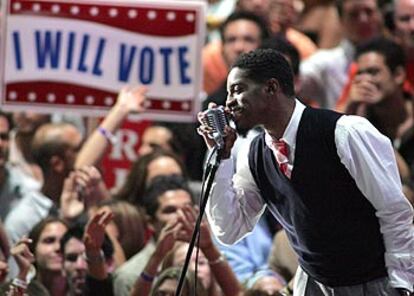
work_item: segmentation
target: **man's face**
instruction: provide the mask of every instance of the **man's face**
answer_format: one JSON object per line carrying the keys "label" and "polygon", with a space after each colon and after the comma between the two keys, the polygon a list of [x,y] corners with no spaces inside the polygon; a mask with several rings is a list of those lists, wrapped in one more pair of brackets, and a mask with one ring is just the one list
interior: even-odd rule
{"label": "man's face", "polygon": [[155,148],[161,148],[167,151],[171,151],[172,149],[170,146],[169,142],[172,138],[172,133],[167,128],[159,126],[155,126],[151,127],[148,127],[145,131],[142,137],[141,145],[138,151],[138,155],[141,156],[151,153]]}
{"label": "man's face", "polygon": [[228,76],[227,83],[227,90],[228,94],[227,98],[226,105],[230,110],[236,126],[236,132],[242,136],[245,136],[250,129],[261,123],[261,118],[268,106],[265,104],[264,99],[265,94],[263,85],[255,82],[248,78],[245,71],[236,67],[231,70]]}
{"label": "man's face", "polygon": [[62,268],[62,257],[60,251],[60,241],[67,229],[65,225],[59,222],[52,222],[45,227],[40,235],[35,251],[35,256],[37,265],[40,269],[53,272],[61,272]]}
{"label": "man's face", "polygon": [[394,18],[395,26],[395,33],[401,45],[406,49],[410,49],[414,50],[414,0],[400,0],[396,1]]}
{"label": "man's face", "polygon": [[357,60],[358,71],[357,74],[356,79],[363,79],[371,83],[376,87],[379,92],[379,101],[393,96],[398,88],[398,87],[402,87],[401,84],[400,78],[393,75],[386,63],[384,56],[375,52],[369,52],[361,55]]}
{"label": "man's face", "polygon": [[342,19],[344,32],[346,37],[355,44],[358,44],[379,35],[381,33],[382,25],[382,17],[376,2],[375,0],[348,0],[343,3],[343,12]]}
{"label": "man's face", "polygon": [[7,119],[4,117],[0,117],[0,168],[4,168],[5,165],[8,159],[9,149],[9,134],[10,128]]}
{"label": "man's face", "polygon": [[85,246],[83,242],[74,237],[72,237],[66,244],[64,248],[64,255],[63,253],[64,260],[63,267],[65,276],[66,276],[70,292],[70,295],[82,295],[83,290],[85,282],[87,271],[87,263],[84,257],[85,250]]}
{"label": "man's face", "polygon": [[160,232],[162,227],[169,222],[175,221],[177,218],[178,210],[183,208],[184,206],[193,204],[190,194],[187,191],[179,189],[180,190],[171,190],[167,191],[162,195],[158,199],[158,208],[155,214],[155,219],[154,224],[155,230],[158,234]]}
{"label": "man's face", "polygon": [[223,55],[228,65],[231,66],[241,54],[257,49],[260,45],[261,41],[261,31],[257,24],[249,20],[237,20],[228,24],[225,29],[223,33]]}

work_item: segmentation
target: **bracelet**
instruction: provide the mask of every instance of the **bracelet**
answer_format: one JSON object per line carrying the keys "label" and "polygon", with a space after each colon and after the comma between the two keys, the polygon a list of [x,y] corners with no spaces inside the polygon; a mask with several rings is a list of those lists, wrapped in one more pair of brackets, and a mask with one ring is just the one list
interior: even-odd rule
{"label": "bracelet", "polygon": [[18,278],[15,278],[13,279],[11,284],[18,288],[25,290],[27,290],[28,285],[27,282]]}
{"label": "bracelet", "polygon": [[101,126],[100,126],[96,129],[98,129],[99,133],[105,137],[111,144],[116,144],[117,140],[117,137],[111,132]]}
{"label": "bracelet", "polygon": [[220,256],[216,259],[212,261],[208,261],[208,264],[211,266],[213,266],[221,263],[225,261],[225,258],[221,253]]}
{"label": "bracelet", "polygon": [[152,283],[155,278],[156,277],[149,274],[144,271],[142,271],[140,275],[141,278],[145,281],[149,283]]}

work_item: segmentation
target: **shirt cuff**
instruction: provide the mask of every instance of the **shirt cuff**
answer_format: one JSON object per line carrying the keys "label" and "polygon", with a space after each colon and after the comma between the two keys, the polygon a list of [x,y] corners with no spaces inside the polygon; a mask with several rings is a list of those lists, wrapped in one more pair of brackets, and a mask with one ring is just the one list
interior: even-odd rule
{"label": "shirt cuff", "polygon": [[414,293],[413,287],[414,279],[414,263],[413,256],[411,255],[404,256],[404,258],[395,258],[391,259],[392,257],[386,255],[386,264],[388,271],[390,281],[390,285],[395,288],[404,288]]}

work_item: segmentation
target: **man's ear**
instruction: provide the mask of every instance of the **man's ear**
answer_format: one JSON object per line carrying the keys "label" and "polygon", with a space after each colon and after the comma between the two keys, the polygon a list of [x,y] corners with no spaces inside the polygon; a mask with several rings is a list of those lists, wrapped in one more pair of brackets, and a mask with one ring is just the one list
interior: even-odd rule
{"label": "man's ear", "polygon": [[52,156],[49,163],[50,163],[50,167],[52,172],[61,173],[63,173],[65,169],[65,163],[62,158],[56,155]]}
{"label": "man's ear", "polygon": [[279,91],[280,89],[280,85],[277,79],[273,78],[272,78],[268,80],[266,84],[266,90],[267,94],[272,95],[273,95]]}
{"label": "man's ear", "polygon": [[404,68],[405,67],[399,66],[394,70],[394,74],[393,74],[395,82],[399,85],[401,85],[405,82],[406,78],[406,72]]}
{"label": "man's ear", "polygon": [[146,213],[143,215],[145,215],[144,218],[146,222],[146,226],[151,232],[155,232],[156,230],[157,223],[157,219],[152,217]]}

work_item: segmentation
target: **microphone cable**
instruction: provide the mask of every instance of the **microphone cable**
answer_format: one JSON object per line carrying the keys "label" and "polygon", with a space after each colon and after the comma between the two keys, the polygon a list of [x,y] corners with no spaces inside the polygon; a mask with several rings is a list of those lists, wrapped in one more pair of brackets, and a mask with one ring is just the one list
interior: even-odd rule
{"label": "microphone cable", "polygon": [[[202,185],[199,203],[199,208],[200,210],[202,206],[205,189],[205,181],[206,177],[210,171],[211,169],[211,161],[215,153],[218,153],[218,149],[216,145],[210,152],[207,158],[206,163],[206,167],[203,173],[202,181]],[[198,232],[196,246],[195,270],[194,272],[195,280],[195,285],[194,294],[195,294],[197,290],[198,280],[198,267],[199,257],[200,247],[199,247],[201,236],[201,229],[202,217],[200,212],[200,224],[198,227],[199,231]]]}

